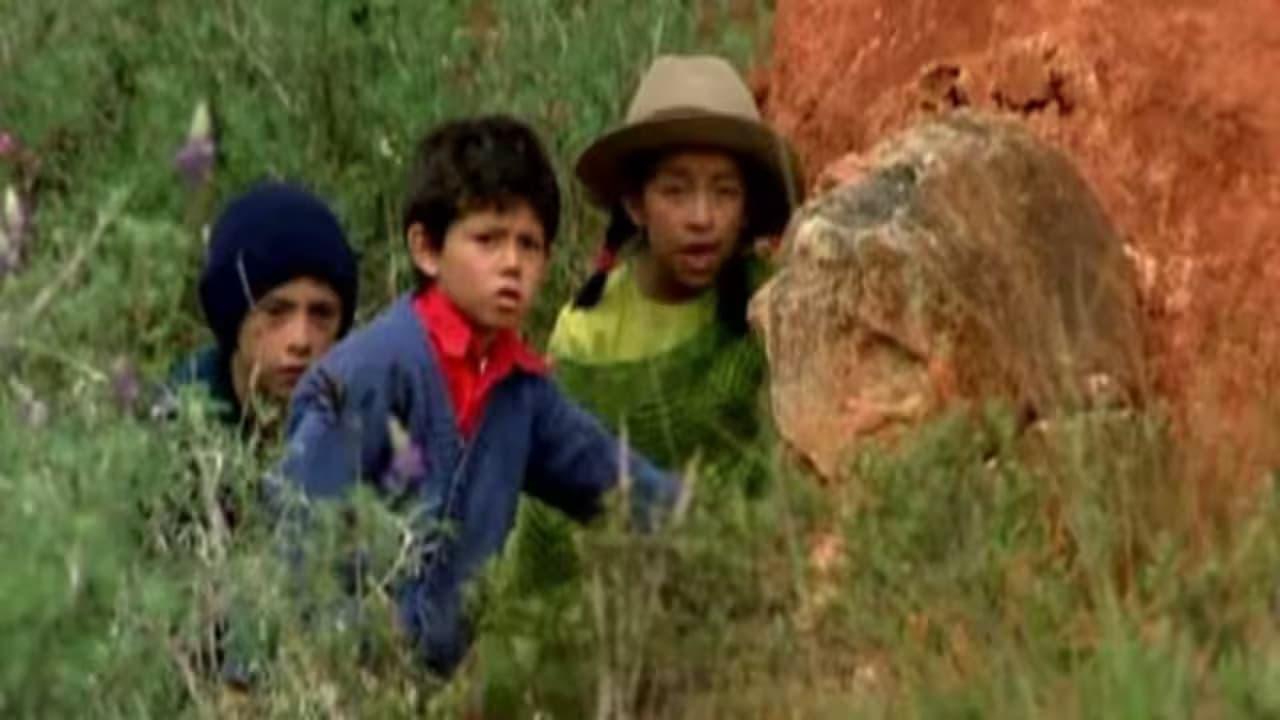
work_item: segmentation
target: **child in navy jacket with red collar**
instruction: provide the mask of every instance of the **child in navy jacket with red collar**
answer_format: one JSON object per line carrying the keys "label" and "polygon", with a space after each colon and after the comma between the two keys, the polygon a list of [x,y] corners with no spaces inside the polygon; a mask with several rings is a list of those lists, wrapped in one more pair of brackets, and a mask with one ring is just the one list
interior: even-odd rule
{"label": "child in navy jacket with red collar", "polygon": [[625,472],[632,480],[633,517],[646,526],[676,499],[678,482],[625,450],[596,420],[563,396],[547,375],[542,361],[516,334],[541,284],[559,219],[560,197],[553,169],[536,135],[522,123],[499,116],[451,122],[426,135],[416,150],[402,220],[408,249],[418,276],[418,287],[342,342],[306,374],[293,397],[284,474],[311,500],[341,498],[359,482],[370,483],[390,501],[410,507],[416,530],[416,565],[394,588],[401,624],[427,667],[447,676],[463,659],[471,638],[462,603],[464,586],[502,547],[512,527],[521,490],[583,521],[592,517]]}

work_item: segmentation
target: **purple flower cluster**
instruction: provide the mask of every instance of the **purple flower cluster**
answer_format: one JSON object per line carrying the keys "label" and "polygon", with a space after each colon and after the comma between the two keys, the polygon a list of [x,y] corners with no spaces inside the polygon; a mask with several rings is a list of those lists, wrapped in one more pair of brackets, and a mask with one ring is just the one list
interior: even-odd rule
{"label": "purple flower cluster", "polygon": [[210,181],[214,168],[216,153],[216,141],[211,109],[206,101],[202,101],[196,106],[186,141],[179,149],[174,158],[174,166],[188,188],[193,190],[204,186]]}
{"label": "purple flower cluster", "polygon": [[401,494],[425,474],[424,456],[421,447],[413,441],[399,420],[393,417],[389,421],[389,432],[392,449],[392,457],[387,470],[382,477],[383,488],[393,494]]}

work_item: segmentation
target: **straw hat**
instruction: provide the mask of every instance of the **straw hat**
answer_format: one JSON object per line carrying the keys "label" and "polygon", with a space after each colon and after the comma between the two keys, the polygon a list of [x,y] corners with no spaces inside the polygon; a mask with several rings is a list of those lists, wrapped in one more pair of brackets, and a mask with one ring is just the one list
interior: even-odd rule
{"label": "straw hat", "polygon": [[748,161],[746,171],[758,173],[763,197],[751,198],[751,213],[763,234],[779,233],[787,224],[793,205],[803,199],[801,164],[788,142],[764,124],[750,90],[729,63],[716,56],[659,56],[643,77],[629,107],[624,124],[600,137],[581,154],[576,165],[577,176],[590,192],[595,203],[611,209],[629,188],[625,170],[627,159],[638,153],[681,147],[702,147],[722,149]]}

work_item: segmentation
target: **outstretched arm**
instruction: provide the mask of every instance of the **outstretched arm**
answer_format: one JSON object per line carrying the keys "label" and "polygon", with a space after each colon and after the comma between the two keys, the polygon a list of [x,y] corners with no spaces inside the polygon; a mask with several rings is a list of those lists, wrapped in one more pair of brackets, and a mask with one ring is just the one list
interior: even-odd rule
{"label": "outstretched arm", "polygon": [[526,491],[580,521],[587,521],[601,510],[604,494],[617,486],[624,471],[630,479],[633,520],[642,528],[652,528],[657,516],[670,509],[678,497],[680,484],[673,476],[659,470],[642,457],[626,448],[595,418],[563,396],[555,386],[548,384],[542,396],[534,419],[533,444],[525,486]]}

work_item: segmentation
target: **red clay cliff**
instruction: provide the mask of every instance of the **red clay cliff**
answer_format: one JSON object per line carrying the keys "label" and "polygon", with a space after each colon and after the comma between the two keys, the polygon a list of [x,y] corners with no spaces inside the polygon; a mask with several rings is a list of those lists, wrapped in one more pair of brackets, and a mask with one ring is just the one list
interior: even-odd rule
{"label": "red clay cliff", "polygon": [[1234,458],[1250,461],[1236,469],[1279,462],[1280,364],[1280,90],[1273,78],[1280,65],[1280,0],[1152,1],[1055,0],[777,0],[772,64],[757,76],[761,98],[772,121],[793,139],[809,167],[809,183],[825,188],[858,174],[859,160],[875,143],[927,116],[962,106],[1020,117],[1035,135],[1064,151],[1095,190],[1123,239],[1139,285],[1152,390],[1170,402],[1177,420],[1204,446],[1228,440]]}

